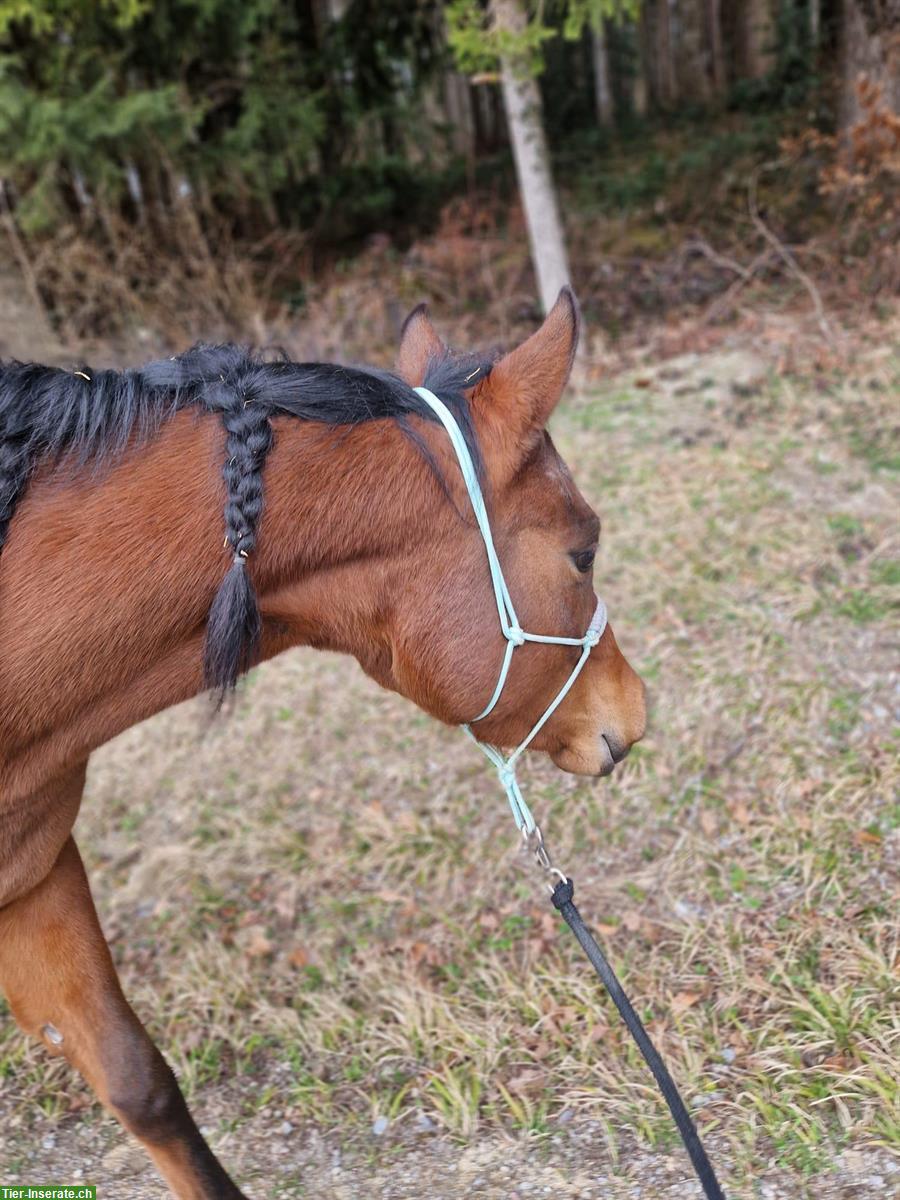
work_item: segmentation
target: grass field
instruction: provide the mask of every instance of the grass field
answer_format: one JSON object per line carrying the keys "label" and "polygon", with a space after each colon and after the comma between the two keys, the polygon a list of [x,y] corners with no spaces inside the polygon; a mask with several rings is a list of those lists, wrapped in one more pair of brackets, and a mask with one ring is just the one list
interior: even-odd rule
{"label": "grass field", "polygon": [[[650,733],[610,780],[586,784],[535,758],[522,776],[554,857],[577,880],[577,895],[691,1103],[734,1197],[885,1196],[900,1188],[900,1089],[897,1066],[900,1049],[900,805],[896,721],[900,560],[897,416],[900,358],[882,352],[849,375],[783,379],[738,355],[690,358],[571,395],[554,423],[557,442],[605,521],[597,578],[621,644],[650,687]],[[496,780],[466,740],[374,687],[350,661],[298,651],[253,673],[230,716],[210,725],[203,703],[187,704],[129,732],[94,757],[78,833],[126,990],[176,1069],[212,1138],[253,1196],[689,1196],[688,1173],[651,1079],[523,855]],[[63,1067],[21,1039],[7,1017],[0,1024],[0,1155],[15,1178],[64,1175],[77,1162],[105,1197],[160,1196],[160,1186],[116,1144],[122,1139]]]}

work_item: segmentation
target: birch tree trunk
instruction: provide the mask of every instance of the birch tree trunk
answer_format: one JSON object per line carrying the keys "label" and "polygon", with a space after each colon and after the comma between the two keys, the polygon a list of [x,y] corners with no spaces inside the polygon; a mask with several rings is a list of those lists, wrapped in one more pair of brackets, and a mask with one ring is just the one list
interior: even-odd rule
{"label": "birch tree trunk", "polygon": [[610,74],[608,47],[604,23],[601,17],[596,26],[592,24],[590,29],[594,80],[595,106],[598,124],[604,127],[611,127],[614,122],[614,105]]}
{"label": "birch tree trunk", "polygon": [[[526,222],[532,258],[536,273],[542,306],[545,313],[551,308],[561,288],[569,283],[569,269],[562,228],[550,166],[549,155],[543,124],[541,96],[537,83],[517,54],[510,53],[502,58],[502,92]],[[518,0],[492,0],[491,11],[497,28],[513,34],[522,34],[528,19]]]}

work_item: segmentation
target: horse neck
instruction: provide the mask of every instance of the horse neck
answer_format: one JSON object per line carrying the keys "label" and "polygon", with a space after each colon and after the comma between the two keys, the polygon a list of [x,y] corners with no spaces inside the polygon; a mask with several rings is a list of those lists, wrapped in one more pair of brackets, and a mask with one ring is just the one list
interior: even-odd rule
{"label": "horse neck", "polygon": [[[0,731],[0,759],[26,776],[47,775],[145,717],[201,690],[201,651],[207,612],[230,560],[223,546],[222,429],[214,418],[184,411],[172,419],[149,444],[137,447],[102,475],[62,479],[58,470],[38,473],[21,504],[0,562]],[[248,565],[265,615],[268,597],[289,594],[297,620],[280,624],[262,640],[264,658],[297,643],[341,644],[331,625],[351,619],[350,605],[372,605],[372,580],[361,567],[349,589],[345,570],[339,594],[330,594],[321,581],[342,564],[384,559],[413,537],[438,489],[423,462],[394,423],[383,421],[341,430],[281,417],[275,421],[275,442],[264,474],[265,502],[258,547]]]}

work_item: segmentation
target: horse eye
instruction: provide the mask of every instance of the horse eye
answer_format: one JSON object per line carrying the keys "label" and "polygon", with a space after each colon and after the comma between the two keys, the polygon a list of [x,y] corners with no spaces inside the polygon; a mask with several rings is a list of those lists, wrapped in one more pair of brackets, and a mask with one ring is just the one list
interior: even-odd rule
{"label": "horse eye", "polygon": [[594,563],[596,551],[595,549],[588,550],[572,553],[571,557],[577,569],[583,573],[588,573],[592,568]]}

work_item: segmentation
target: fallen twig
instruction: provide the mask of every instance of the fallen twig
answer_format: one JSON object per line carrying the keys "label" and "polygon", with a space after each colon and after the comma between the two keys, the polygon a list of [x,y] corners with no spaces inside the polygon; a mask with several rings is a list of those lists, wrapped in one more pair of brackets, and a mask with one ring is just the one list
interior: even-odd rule
{"label": "fallen twig", "polygon": [[755,258],[748,267],[741,270],[739,278],[720,296],[712,303],[700,318],[699,324],[701,328],[713,322],[724,312],[728,310],[739,293],[772,261],[775,256],[774,251],[766,250]]}
{"label": "fallen twig", "polygon": [[715,250],[704,238],[694,238],[687,241],[684,245],[685,253],[697,253],[706,258],[715,265],[722,267],[738,275],[748,283],[751,276],[752,268],[747,268],[735,260]]}

